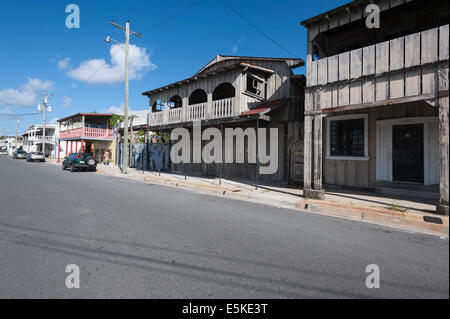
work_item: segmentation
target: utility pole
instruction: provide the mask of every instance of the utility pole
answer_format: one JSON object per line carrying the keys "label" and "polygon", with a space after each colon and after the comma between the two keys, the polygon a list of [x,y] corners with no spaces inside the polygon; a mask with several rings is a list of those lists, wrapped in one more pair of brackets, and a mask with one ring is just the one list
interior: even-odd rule
{"label": "utility pole", "polygon": [[51,112],[51,106],[48,105],[49,100],[52,95],[47,94],[46,92],[43,92],[41,93],[42,97],[42,105],[38,105],[38,109],[39,111],[42,107],[43,117],[43,148],[44,158],[46,155],[46,111],[48,107],[48,111]]}
{"label": "utility pole", "polygon": [[19,118],[16,118],[16,129],[15,144],[15,151],[17,151],[18,137],[18,131],[19,121],[20,123]]}
{"label": "utility pole", "polygon": [[125,31],[125,87],[124,110],[124,143],[123,150],[122,169],[122,173],[125,174],[127,173],[128,163],[128,112],[129,108],[128,104],[129,86],[129,38],[131,33],[140,38],[142,34],[134,32],[130,30],[130,25],[129,21],[126,22],[126,26],[125,28],[111,21],[110,23],[115,26]]}

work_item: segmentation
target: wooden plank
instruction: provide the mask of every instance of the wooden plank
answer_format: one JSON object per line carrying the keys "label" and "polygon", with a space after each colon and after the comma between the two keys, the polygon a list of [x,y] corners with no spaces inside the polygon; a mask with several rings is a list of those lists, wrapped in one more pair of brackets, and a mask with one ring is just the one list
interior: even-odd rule
{"label": "wooden plank", "polygon": [[329,28],[330,30],[338,27],[339,25],[339,17],[336,15],[332,15],[331,17],[330,15]]}
{"label": "wooden plank", "polygon": [[405,67],[407,68],[412,66],[416,66],[420,64],[420,33],[414,33],[416,34],[412,34],[405,37]]}
{"label": "wooden plank", "polygon": [[447,91],[447,96],[439,98],[439,162],[440,198],[438,210],[441,213],[449,214],[449,99],[448,95],[449,85],[449,69],[448,64],[446,65],[440,66],[439,73],[439,91]]}
{"label": "wooden plank", "polygon": [[339,56],[337,55],[333,55],[335,56],[328,57],[328,82],[330,83],[337,82],[339,78],[338,75]]}
{"label": "wooden plank", "polygon": [[351,10],[351,22],[356,21],[362,19],[363,15],[363,8],[360,6],[356,7],[353,7]]}
{"label": "wooden plank", "polygon": [[339,54],[339,81],[346,80],[348,80],[349,79],[350,69],[349,70],[350,64],[349,66],[350,60],[349,62],[350,56],[350,52],[346,52]]}
{"label": "wooden plank", "polygon": [[404,67],[404,38],[402,37],[390,41],[389,47],[390,51],[390,61],[389,65],[391,71],[396,70],[403,69]]}
{"label": "wooden plank", "polygon": [[316,190],[322,190],[322,135],[323,137],[322,130],[322,115],[315,115],[314,118],[314,167],[313,172],[314,183],[313,188]]}
{"label": "wooden plank", "polygon": [[312,61],[311,64],[311,66],[309,70],[309,75],[307,79],[308,81],[308,86],[313,86],[317,85],[317,80],[318,62],[316,61]]}
{"label": "wooden plank", "polygon": [[324,19],[320,21],[320,25],[319,28],[321,33],[324,32],[328,31],[329,27],[329,23],[328,20]]}
{"label": "wooden plank", "polygon": [[332,107],[337,107],[339,105],[338,102],[338,86],[339,85],[335,84],[330,87],[332,88],[331,95],[331,103]]}
{"label": "wooden plank", "polygon": [[350,66],[351,67],[350,76],[351,79],[355,79],[361,77],[362,71],[362,49],[351,50],[350,55],[351,59]]}
{"label": "wooden plank", "polygon": [[345,10],[343,11],[339,14],[339,25],[341,26],[346,24],[350,22],[350,16]]}
{"label": "wooden plank", "polygon": [[304,169],[303,171],[304,189],[311,189],[312,173],[312,135],[312,116],[305,116],[304,119]]}
{"label": "wooden plank", "polygon": [[449,24],[442,26],[439,29],[439,60],[441,61],[450,59],[449,58]]}
{"label": "wooden plank", "polygon": [[375,82],[376,88],[375,101],[383,101],[388,99],[389,97],[389,89],[388,85],[389,85],[388,77],[386,76],[381,76],[376,78]]}
{"label": "wooden plank", "polygon": [[438,32],[439,28],[432,29],[421,32],[421,48],[422,52],[421,61],[422,64],[431,63],[438,61]]}
{"label": "wooden plank", "polygon": [[405,96],[412,96],[419,95],[421,92],[421,70],[417,69],[418,70],[410,70],[405,73]]}
{"label": "wooden plank", "polygon": [[372,46],[364,47],[363,50],[363,75],[365,76],[370,75],[375,73],[375,45],[370,45]]}
{"label": "wooden plank", "polygon": [[327,77],[328,69],[328,60],[327,58],[323,58],[323,59],[318,60],[318,77],[317,81],[318,85],[325,85],[328,81],[328,75]]}
{"label": "wooden plank", "polygon": [[375,101],[374,96],[375,91],[374,86],[374,79],[364,79],[363,82],[363,103],[370,103]]}
{"label": "wooden plank", "polygon": [[349,83],[342,83],[338,85],[339,90],[338,95],[339,102],[339,106],[344,106],[349,105],[349,99],[350,95],[349,88]]}
{"label": "wooden plank", "polygon": [[391,0],[390,3],[390,7],[392,8],[400,5],[404,3],[404,0]]}
{"label": "wooden plank", "polygon": [[437,66],[427,66],[422,68],[422,94],[434,93],[437,92],[438,88],[438,77]]}
{"label": "wooden plank", "polygon": [[321,109],[329,108],[332,107],[332,86],[330,85],[325,87],[320,91],[320,97]]}
{"label": "wooden plank", "polygon": [[361,98],[362,100],[362,82],[360,81],[350,82],[350,104],[360,104],[362,103]]}
{"label": "wooden plank", "polygon": [[[423,100],[429,101],[437,98],[438,95],[435,92],[430,94],[406,97],[401,98],[378,101],[371,103],[366,103],[353,105],[349,105],[341,107],[339,106],[334,108],[330,108],[322,111],[322,113],[332,113],[337,112],[350,111],[362,109],[375,108],[382,106],[393,105],[398,104],[409,103],[419,101],[425,101]],[[305,111],[305,115],[311,113]],[[312,111],[311,114],[315,114]],[[448,97],[448,91],[447,94]]]}
{"label": "wooden plank", "polygon": [[390,86],[389,84],[390,93],[389,98],[399,98],[404,97],[404,74],[402,73],[398,73],[390,75]]}
{"label": "wooden plank", "polygon": [[376,74],[381,74],[387,72],[389,69],[389,41],[388,41],[376,44]]}
{"label": "wooden plank", "polygon": [[376,2],[379,7],[380,7],[380,11],[384,11],[389,9],[390,7],[390,0],[377,0]]}

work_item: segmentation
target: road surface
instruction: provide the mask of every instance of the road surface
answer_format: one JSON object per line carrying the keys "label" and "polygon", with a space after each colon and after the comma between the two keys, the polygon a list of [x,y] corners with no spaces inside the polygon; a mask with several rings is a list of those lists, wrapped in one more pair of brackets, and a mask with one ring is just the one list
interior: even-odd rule
{"label": "road surface", "polygon": [[[71,173],[56,166],[43,163],[31,163],[1,155],[0,160],[0,298],[412,298],[449,298],[449,239],[395,230],[380,226],[211,196],[87,172]],[[366,266],[375,263],[380,269],[380,288],[366,288]],[[80,288],[67,289],[66,284],[66,266],[76,264],[80,270]]]}

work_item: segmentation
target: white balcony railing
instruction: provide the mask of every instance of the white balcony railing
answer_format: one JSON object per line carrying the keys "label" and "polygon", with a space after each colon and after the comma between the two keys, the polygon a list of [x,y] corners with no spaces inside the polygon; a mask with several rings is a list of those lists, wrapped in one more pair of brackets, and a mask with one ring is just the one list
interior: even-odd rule
{"label": "white balcony railing", "polygon": [[213,101],[212,117],[213,119],[229,117],[233,115],[234,113],[234,98],[227,98],[229,99],[225,99]]}
{"label": "white balcony railing", "polygon": [[154,112],[150,112],[149,119],[150,126],[178,123],[189,121],[205,120],[231,117],[235,115],[235,109],[234,111],[235,104],[234,102],[235,98],[229,98],[225,99],[185,106],[180,108],[168,109],[167,108],[163,111]]}
{"label": "white balcony railing", "polygon": [[206,114],[207,114],[206,110],[207,106],[207,103],[201,103],[199,104],[189,105],[188,107],[187,120],[190,121],[194,121],[198,120],[207,119]]}

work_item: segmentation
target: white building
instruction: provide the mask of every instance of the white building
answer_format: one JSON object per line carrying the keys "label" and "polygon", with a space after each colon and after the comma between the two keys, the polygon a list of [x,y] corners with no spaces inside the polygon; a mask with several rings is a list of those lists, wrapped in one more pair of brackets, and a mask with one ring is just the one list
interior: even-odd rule
{"label": "white building", "polygon": [[[23,135],[23,149],[27,152],[38,151],[43,152],[44,137],[43,136],[43,124],[34,124],[28,126],[26,131]],[[48,157],[56,158],[57,154],[56,150],[59,137],[59,129],[58,125],[52,124],[46,125],[45,148],[45,155]]]}

